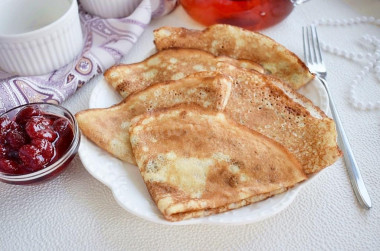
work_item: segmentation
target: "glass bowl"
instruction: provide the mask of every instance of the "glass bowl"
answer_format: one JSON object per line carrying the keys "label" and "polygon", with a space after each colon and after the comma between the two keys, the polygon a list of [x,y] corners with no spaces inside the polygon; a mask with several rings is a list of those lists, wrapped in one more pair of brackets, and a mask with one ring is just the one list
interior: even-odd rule
{"label": "glass bowl", "polygon": [[11,174],[0,171],[0,181],[11,184],[21,185],[25,185],[37,183],[44,181],[57,176],[60,173],[67,168],[68,165],[75,156],[78,150],[81,138],[79,128],[77,122],[75,118],[70,111],[63,107],[58,105],[46,103],[29,103],[31,104],[22,105],[14,108],[0,115],[0,117],[5,117],[11,120],[15,118],[17,113],[21,110],[26,107],[32,107],[37,108],[47,115],[54,115],[60,117],[66,118],[69,122],[73,133],[73,138],[66,151],[62,153],[61,157],[44,168],[40,170],[27,174]]}

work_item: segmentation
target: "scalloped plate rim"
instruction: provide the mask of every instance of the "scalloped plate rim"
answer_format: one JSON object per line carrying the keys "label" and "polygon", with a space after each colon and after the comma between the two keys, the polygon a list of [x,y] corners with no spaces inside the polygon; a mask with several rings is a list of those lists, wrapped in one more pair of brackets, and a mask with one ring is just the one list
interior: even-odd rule
{"label": "scalloped plate rim", "polygon": [[[82,134],[83,138],[78,151],[79,156],[86,170],[95,178],[107,186],[112,192],[115,199],[120,206],[130,213],[136,216],[149,221],[161,224],[170,225],[188,225],[197,224],[220,225],[240,225],[258,222],[271,217],[286,209],[294,200],[301,189],[303,188],[322,172],[312,175],[308,180],[301,183],[284,193],[274,196],[263,201],[251,204],[242,208],[236,209],[220,214],[197,218],[176,222],[170,222],[164,219],[157,208],[149,214],[157,217],[147,216],[144,212],[133,207],[129,204],[129,200],[124,198],[124,194],[120,195],[118,184],[121,186],[118,182],[132,182],[128,179],[128,175],[122,175],[111,182],[112,178],[111,175],[117,176],[118,171],[113,170],[114,173],[107,173],[110,171],[104,169],[104,165],[92,164],[87,155],[90,154],[92,158],[98,156],[96,151],[109,160],[118,163],[127,168],[138,168],[130,164],[125,163],[113,157],[109,154],[95,145]],[[299,92],[314,100],[314,104],[318,106],[326,113],[329,111],[327,94],[321,82],[316,77]],[[107,107],[96,97],[107,92],[108,98],[114,100],[108,100],[105,102],[116,103],[122,100],[118,95],[106,82],[103,77],[98,82],[91,93],[89,105],[90,108]],[[255,208],[259,205],[263,205],[265,203],[270,204],[274,204],[278,207],[271,207],[270,210],[264,211],[258,210],[254,216],[250,212],[251,217],[243,219],[236,217],[242,211],[246,212],[245,208]],[[149,201],[151,206],[153,202],[146,190],[146,193],[143,199]],[[314,89],[317,93],[315,97],[309,91]],[[144,182],[140,175],[140,184]],[[128,192],[126,191],[122,189],[123,192]]]}

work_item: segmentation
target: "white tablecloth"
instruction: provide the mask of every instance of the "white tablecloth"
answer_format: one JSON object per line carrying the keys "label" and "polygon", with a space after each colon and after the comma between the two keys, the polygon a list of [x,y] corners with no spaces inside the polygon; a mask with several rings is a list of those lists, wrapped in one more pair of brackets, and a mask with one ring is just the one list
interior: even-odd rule
{"label": "white tablecloth", "polygon": [[[102,250],[274,250],[311,250],[327,249],[340,250],[380,250],[380,160],[380,110],[364,111],[354,108],[348,101],[351,80],[360,72],[364,63],[351,61],[325,52],[325,59],[329,73],[328,78],[336,104],[373,203],[373,208],[369,210],[362,209],[356,200],[342,159],[329,167],[300,192],[292,204],[276,216],[257,223],[237,226],[203,225],[175,226],[160,225],[143,220],[129,213],[118,205],[109,189],[90,175],[82,165],[80,160],[77,156],[68,169],[58,177],[48,182],[34,186],[17,186],[0,183],[0,250],[71,250],[75,249]],[[379,0],[360,1],[361,6],[351,1],[314,0],[296,8],[292,14],[282,23],[262,32],[278,41],[302,57],[301,26],[321,18],[348,18],[379,13]],[[379,26],[367,24],[350,27],[319,27],[321,40],[328,44],[351,51],[367,52],[365,46],[361,49],[360,36],[369,33],[380,37]],[[142,59],[153,46],[152,30],[163,25],[183,26],[191,28],[203,27],[191,20],[180,6],[169,15],[150,24],[132,51],[122,62],[134,62]],[[380,96],[380,82],[372,72],[357,87],[357,96],[360,100],[377,102]],[[74,113],[87,108],[91,92],[99,77],[87,84],[63,104]]]}

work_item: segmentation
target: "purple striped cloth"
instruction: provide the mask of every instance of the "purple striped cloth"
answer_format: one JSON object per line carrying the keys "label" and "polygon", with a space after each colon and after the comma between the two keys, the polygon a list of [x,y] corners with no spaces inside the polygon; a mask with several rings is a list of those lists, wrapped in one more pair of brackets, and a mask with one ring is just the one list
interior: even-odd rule
{"label": "purple striped cloth", "polygon": [[128,53],[151,20],[167,14],[176,6],[177,0],[143,0],[133,13],[129,17],[118,19],[103,19],[89,14],[80,9],[80,15],[85,42],[81,53],[76,60],[57,70],[46,75],[25,77],[13,76],[0,70],[0,114],[18,105],[35,102],[61,103],[77,91],[83,85],[95,76],[117,63]]}

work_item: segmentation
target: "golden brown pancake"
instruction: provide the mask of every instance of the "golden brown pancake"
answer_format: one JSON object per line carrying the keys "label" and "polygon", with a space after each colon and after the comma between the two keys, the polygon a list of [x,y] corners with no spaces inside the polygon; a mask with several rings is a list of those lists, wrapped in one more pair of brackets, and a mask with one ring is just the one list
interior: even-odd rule
{"label": "golden brown pancake", "polygon": [[122,97],[126,97],[132,93],[143,89],[153,83],[171,80],[176,80],[184,77],[189,74],[196,72],[209,71],[215,71],[217,62],[225,62],[236,66],[263,72],[263,68],[256,63],[246,60],[237,60],[226,57],[216,57],[209,53],[200,50],[192,49],[173,49],[160,52],[155,54],[143,61],[135,64],[121,65],[113,66],[104,73],[104,77],[109,84],[120,93]]}
{"label": "golden brown pancake", "polygon": [[222,72],[230,76],[234,79],[230,98],[225,109],[225,113],[237,122],[259,132],[272,139],[282,144],[292,153],[293,153],[301,164],[305,173],[309,174],[314,173],[332,164],[342,155],[336,141],[337,135],[334,121],[326,116],[319,108],[313,105],[311,101],[295,91],[286,84],[275,78],[252,71],[246,70],[222,63],[218,63],[218,69]]}
{"label": "golden brown pancake", "polygon": [[[303,167],[305,172],[309,174],[316,172],[334,163],[342,155],[336,143],[336,133],[334,121],[327,117],[319,108],[315,106],[306,98],[276,78],[253,71],[240,68],[225,62],[217,62],[212,69],[231,76],[234,81],[232,88],[231,96],[226,108],[226,113],[237,122],[261,133],[279,142],[289,149],[297,158]],[[152,75],[147,81],[138,77],[142,75],[147,75],[151,70],[147,60],[134,64],[129,68],[126,64],[123,74],[123,79],[129,79],[128,84],[116,89],[125,93],[130,93],[150,85],[153,83],[172,79],[172,76],[186,75],[197,71],[191,67],[185,70],[179,66],[188,63],[184,57],[182,61],[175,62],[178,67],[169,67],[157,65],[155,69],[161,74]],[[164,61],[169,61],[173,50],[163,50],[152,57],[153,61],[157,57]]]}
{"label": "golden brown pancake", "polygon": [[170,221],[177,221],[194,217],[199,217],[226,211],[244,206],[284,191],[307,178],[296,158],[280,144],[256,132],[238,124],[221,113],[208,110],[195,106],[183,105],[167,109],[156,111],[150,114],[143,114],[133,119],[130,130],[132,148],[140,171],[152,198],[165,218]]}
{"label": "golden brown pancake", "polygon": [[209,27],[202,31],[198,30],[190,30],[185,28],[175,27],[162,27],[154,31],[154,41],[157,49],[162,50],[170,48],[193,48],[207,51],[217,56],[222,55],[238,59],[247,59],[258,63],[263,66],[266,71],[297,89],[309,82],[313,77],[303,62],[293,53],[280,44],[268,37],[259,33],[243,29],[235,26],[223,24],[216,24]]}
{"label": "golden brown pancake", "polygon": [[76,116],[80,129],[84,135],[100,147],[119,159],[134,164],[135,162],[132,152],[129,140],[129,128],[130,122],[133,117],[155,109],[169,107],[181,103],[193,103],[212,110],[220,110],[224,109],[230,94],[231,86],[230,78],[215,72],[201,72],[189,76],[183,79],[175,81],[170,81],[153,85],[148,88],[129,96],[120,103],[109,108],[101,109],[91,109],[79,112]]}

